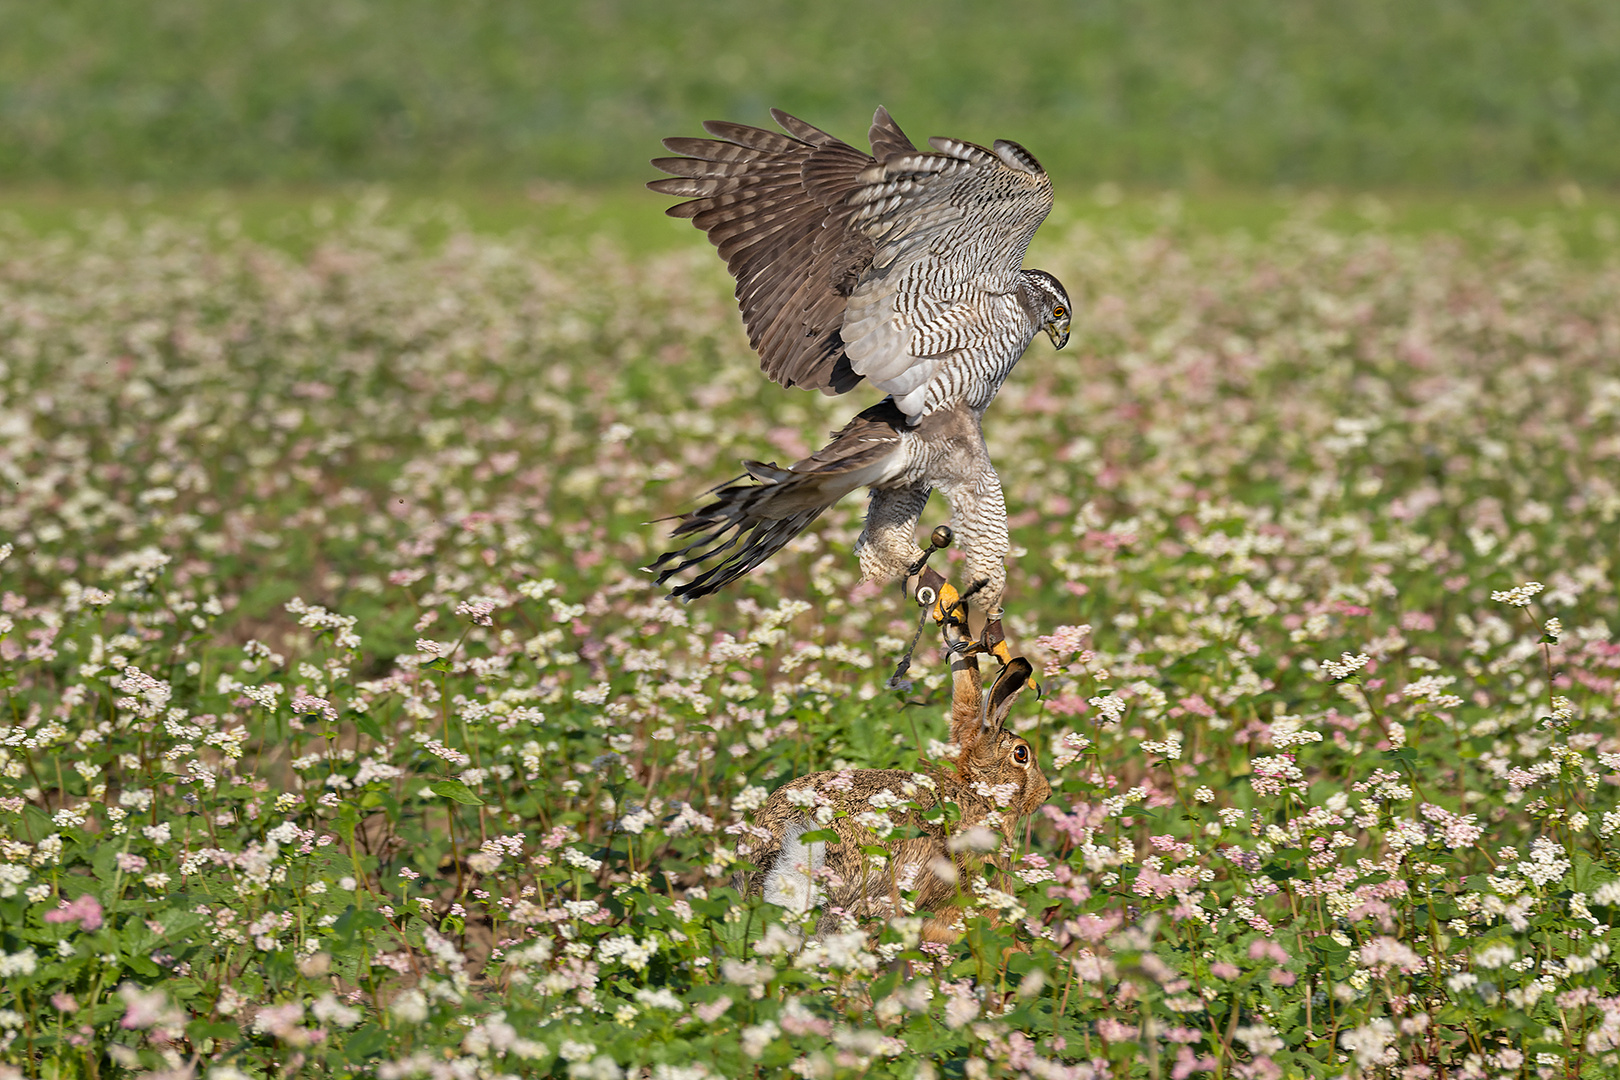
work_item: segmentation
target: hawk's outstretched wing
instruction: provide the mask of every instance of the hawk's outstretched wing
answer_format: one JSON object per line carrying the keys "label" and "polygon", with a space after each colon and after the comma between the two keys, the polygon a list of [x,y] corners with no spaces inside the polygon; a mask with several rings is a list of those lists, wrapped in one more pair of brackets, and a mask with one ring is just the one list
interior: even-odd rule
{"label": "hawk's outstretched wing", "polygon": [[850,227],[874,241],[874,256],[848,300],[841,332],[850,369],[889,393],[912,421],[932,408],[958,399],[977,400],[982,388],[997,389],[1028,339],[1023,333],[1028,317],[1017,297],[1022,262],[1031,240],[1053,205],[1052,183],[1032,156],[1017,144],[998,140],[992,150],[959,140],[930,139],[936,153],[901,154],[867,168],[851,198]]}
{"label": "hawk's outstretched wing", "polygon": [[777,109],[772,114],[787,135],[731,123],[704,124],[712,139],[667,139],[664,145],[685,157],[657,159],[654,164],[675,177],[649,183],[654,190],[691,199],[668,210],[672,216],[689,217],[708,234],[738,281],[736,293],[750,337],[768,376],[782,384],[844,393],[865,377],[891,394],[913,420],[925,410],[922,388],[955,357],[974,368],[1022,321],[1009,309],[1025,249],[1052,204],[1051,183],[1032,156],[1014,143],[998,141],[992,149],[948,139],[932,139],[933,154],[919,151],[881,107],[870,129],[871,156]]}

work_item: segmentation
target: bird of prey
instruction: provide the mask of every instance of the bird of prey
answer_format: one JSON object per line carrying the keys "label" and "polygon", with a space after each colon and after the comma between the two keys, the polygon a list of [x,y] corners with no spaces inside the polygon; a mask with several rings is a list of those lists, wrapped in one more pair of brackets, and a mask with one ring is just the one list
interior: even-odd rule
{"label": "bird of prey", "polygon": [[1044,330],[1059,350],[1069,341],[1071,304],[1062,285],[1050,273],[1021,267],[1029,242],[1053,205],[1052,183],[1032,154],[1014,142],[998,140],[990,148],[945,137],[928,140],[933,152],[918,150],[881,106],[870,128],[871,155],[777,109],[771,112],[784,134],[725,121],[703,125],[712,138],[669,138],[663,145],[680,156],[655,159],[653,165],[673,176],[648,183],[654,191],[690,199],[667,210],[704,230],[737,280],[736,297],[765,374],[781,384],[841,395],[865,379],[889,396],[851,419],[821,450],[789,466],[746,461],[747,475],[711,491],[714,500],[681,517],[672,535],[691,539],[650,566],[660,584],[690,568],[702,570],[670,593],[685,600],[707,595],[754,569],[843,496],[864,485],[872,495],[856,551],[865,580],[912,573],[921,555],[915,529],[932,488],[948,500],[973,608],[996,615],[1004,592],[1009,541],[1003,491],[983,440],[980,418],[1035,335]]}

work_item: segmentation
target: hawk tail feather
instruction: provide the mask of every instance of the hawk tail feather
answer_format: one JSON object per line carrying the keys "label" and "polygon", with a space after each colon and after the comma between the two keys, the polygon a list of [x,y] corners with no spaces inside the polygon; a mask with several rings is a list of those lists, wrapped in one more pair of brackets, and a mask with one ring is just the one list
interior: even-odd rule
{"label": "hawk tail feather", "polygon": [[645,569],[656,573],[659,585],[687,570],[707,566],[696,577],[673,588],[670,596],[688,600],[707,595],[750,572],[786,545],[832,505],[857,488],[893,481],[906,419],[896,406],[887,400],[863,411],[837,432],[824,448],[787,468],[771,463],[746,461],[747,475],[712,490],[713,501],[678,518],[671,537],[691,539],[685,546],[665,553]]}
{"label": "hawk tail feather", "polygon": [[[661,585],[683,571],[708,564],[708,568],[689,581],[671,588],[671,597],[689,600],[708,595],[755,569],[797,536],[846,492],[827,492],[827,499],[805,506],[807,481],[814,478],[749,462],[749,472],[763,483],[732,483],[714,491],[715,501],[681,517],[671,536],[694,538],[683,547],[663,554],[646,569],[658,572],[656,582]],[[779,504],[794,503],[796,508],[784,514]],[[766,469],[781,474],[779,478],[767,478]]]}

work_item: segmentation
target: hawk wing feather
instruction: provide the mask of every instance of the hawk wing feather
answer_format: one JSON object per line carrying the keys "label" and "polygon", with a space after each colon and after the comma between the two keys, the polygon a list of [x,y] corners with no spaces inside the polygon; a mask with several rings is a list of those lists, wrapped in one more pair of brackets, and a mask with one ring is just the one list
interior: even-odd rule
{"label": "hawk wing feather", "polygon": [[782,112],[775,116],[788,135],[728,122],[710,122],[703,126],[715,139],[668,139],[664,145],[685,158],[655,160],[655,165],[676,178],[650,183],[652,189],[693,200],[670,208],[670,215],[689,218],[710,237],[738,283],[736,293],[752,346],[761,353],[763,370],[779,383],[842,393],[860,381],[848,368],[837,339],[843,304],[837,286],[853,277],[849,264],[869,255],[846,242],[826,242],[829,217],[848,218],[834,210],[874,159],[825,132]]}
{"label": "hawk wing feather", "polygon": [[651,189],[686,199],[666,212],[690,220],[708,235],[737,281],[736,295],[750,339],[768,376],[782,384],[842,394],[864,378],[902,399],[902,408],[914,423],[922,408],[919,391],[953,355],[974,353],[994,345],[1007,313],[992,297],[1013,290],[1029,240],[1052,206],[1051,184],[1033,157],[1016,144],[999,140],[992,148],[953,139],[930,139],[933,152],[919,151],[884,108],[877,109],[869,131],[870,155],[779,109],[771,112],[783,133],[730,122],[705,122],[710,138],[670,138],[663,144],[678,156],[652,162],[671,177],[649,183]]}

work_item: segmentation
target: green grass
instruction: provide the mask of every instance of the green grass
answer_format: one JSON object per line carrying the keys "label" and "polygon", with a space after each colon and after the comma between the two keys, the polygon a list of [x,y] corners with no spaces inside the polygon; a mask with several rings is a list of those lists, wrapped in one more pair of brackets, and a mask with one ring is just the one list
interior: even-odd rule
{"label": "green grass", "polygon": [[[456,231],[515,236],[562,251],[582,251],[603,240],[634,256],[706,247],[703,237],[686,222],[663,215],[669,200],[629,182],[591,188],[541,183],[527,188],[453,185],[344,185],[336,188],[269,186],[248,188],[177,191],[142,186],[94,189],[34,186],[0,192],[0,224],[25,234],[80,233],[113,212],[136,224],[152,221],[206,221],[221,241],[237,234],[303,256],[309,255],[333,220],[361,215],[387,226],[404,228],[420,243],[432,246]],[[1368,194],[1225,191],[1181,192],[1102,184],[1086,190],[1069,184],[1031,250],[1032,266],[1060,257],[1060,228],[1077,223],[1188,238],[1237,232],[1262,240],[1281,223],[1301,216],[1346,235],[1373,230],[1404,236],[1453,235],[1480,249],[1492,245],[1503,228],[1516,228],[1556,240],[1564,252],[1582,261],[1604,261],[1620,253],[1620,196],[1574,188],[1454,194],[1417,191]]]}
{"label": "green grass", "polygon": [[641,0],[597,3],[413,0],[364,4],[304,0],[248,5],[211,0],[156,0],[145,4],[0,0],[0,181],[153,182],[165,185],[350,180],[519,182],[539,177],[589,182],[640,177],[660,135],[691,133],[709,116],[764,122],[768,106],[782,105],[851,140],[860,137],[875,103],[887,103],[910,133],[1024,140],[1057,176],[1084,183],[1107,179],[1158,184],[1512,186],[1570,179],[1605,186],[1620,181],[1620,7],[1602,0],[1478,0],[1189,4],[1183,0],[1029,0],[1008,10],[975,3],[744,2],[676,3]]}

